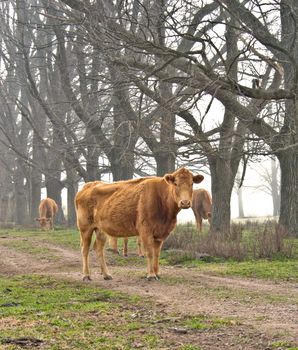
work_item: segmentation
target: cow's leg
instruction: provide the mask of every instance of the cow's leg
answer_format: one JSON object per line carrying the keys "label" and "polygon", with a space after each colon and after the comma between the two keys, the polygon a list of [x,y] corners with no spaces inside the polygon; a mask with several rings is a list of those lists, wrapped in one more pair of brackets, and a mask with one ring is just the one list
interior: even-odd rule
{"label": "cow's leg", "polygon": [[90,281],[91,277],[89,267],[89,253],[92,236],[93,230],[88,229],[90,230],[80,230],[81,238],[81,250],[83,265],[83,280],[86,281]]}
{"label": "cow's leg", "polygon": [[200,216],[198,220],[198,226],[199,232],[202,232],[202,217]]}
{"label": "cow's leg", "polygon": [[154,253],[155,247],[153,235],[143,234],[141,237],[145,251],[147,260],[147,279],[150,280],[154,280],[158,279],[158,278],[155,273],[154,268]]}
{"label": "cow's leg", "polygon": [[124,237],[123,240],[123,256],[126,257],[128,256],[128,237]]}
{"label": "cow's leg", "polygon": [[138,235],[137,240],[137,253],[139,257],[144,257],[143,251],[142,249],[142,245],[140,237]]}
{"label": "cow's leg", "polygon": [[154,240],[154,253],[153,260],[154,270],[155,274],[158,279],[160,278],[159,273],[159,258],[161,249],[163,242],[163,241],[158,240]]}
{"label": "cow's leg", "polygon": [[106,242],[107,236],[103,233],[98,230],[95,230],[96,234],[96,242],[95,240],[94,248],[97,254],[99,261],[101,269],[101,271],[103,275],[105,280],[110,280],[113,278],[112,277],[109,273],[106,263],[105,258],[105,254],[104,247]]}
{"label": "cow's leg", "polygon": [[195,215],[196,221],[197,230],[200,232],[202,231],[202,217],[199,215]]}
{"label": "cow's leg", "polygon": [[110,250],[112,250],[114,253],[119,254],[117,242],[118,238],[117,240],[117,237],[114,237],[110,236],[108,237]]}

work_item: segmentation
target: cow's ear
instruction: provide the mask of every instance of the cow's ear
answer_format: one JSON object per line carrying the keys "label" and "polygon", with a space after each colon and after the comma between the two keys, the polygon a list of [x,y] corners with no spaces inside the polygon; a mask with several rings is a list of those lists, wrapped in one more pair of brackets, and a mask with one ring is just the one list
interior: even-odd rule
{"label": "cow's ear", "polygon": [[165,181],[169,184],[173,184],[175,181],[175,177],[171,174],[168,174],[164,175],[164,177]]}
{"label": "cow's ear", "polygon": [[193,177],[193,182],[195,183],[199,183],[203,181],[204,177],[204,176],[199,174],[194,176]]}

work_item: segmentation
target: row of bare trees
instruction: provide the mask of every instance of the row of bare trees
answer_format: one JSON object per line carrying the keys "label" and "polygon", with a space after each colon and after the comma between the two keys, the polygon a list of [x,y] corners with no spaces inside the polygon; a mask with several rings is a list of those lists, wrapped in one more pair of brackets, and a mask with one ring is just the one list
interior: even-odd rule
{"label": "row of bare trees", "polygon": [[[1,218],[13,192],[15,207],[14,220],[22,224],[35,216],[42,186],[46,187],[48,195],[61,204],[61,190],[67,188],[69,224],[74,222],[73,198],[79,182],[100,179],[103,173],[111,173],[114,181],[149,174],[162,175],[184,164],[194,170],[209,172],[211,176],[213,204],[212,231],[230,232],[231,195],[240,164],[244,177],[247,164],[257,156],[276,156],[280,163],[281,181],[280,224],[293,234],[297,234],[298,219],[298,113],[296,97],[298,70],[298,42],[295,28],[298,17],[298,4],[293,0],[280,0],[271,4],[260,0],[192,0],[114,0],[10,0],[0,3],[1,19],[1,49],[0,56],[1,78],[0,94],[1,102],[0,128],[1,156]],[[61,210],[60,221],[64,220]]]}

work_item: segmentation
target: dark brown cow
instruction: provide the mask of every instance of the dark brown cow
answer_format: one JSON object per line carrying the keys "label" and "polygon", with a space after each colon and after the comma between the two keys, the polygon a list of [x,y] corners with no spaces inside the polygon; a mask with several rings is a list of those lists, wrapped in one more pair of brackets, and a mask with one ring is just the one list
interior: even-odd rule
{"label": "dark brown cow", "polygon": [[207,219],[210,225],[211,221],[212,201],[210,193],[207,190],[203,189],[197,189],[193,191],[192,211],[193,210],[196,220],[197,227],[200,232],[202,231],[202,219]]}
{"label": "dark brown cow", "polygon": [[40,222],[40,227],[44,230],[48,230],[53,229],[53,225],[54,217],[58,211],[58,207],[56,203],[53,199],[49,198],[42,199],[39,205],[39,218],[35,219]]}
{"label": "dark brown cow", "polygon": [[201,175],[194,175],[184,167],[174,172],[161,177],[143,178],[117,182],[110,184],[99,184],[95,186],[84,187],[77,194],[75,199],[77,215],[77,223],[81,236],[84,280],[90,280],[90,274],[88,258],[92,235],[95,230],[96,236],[94,247],[98,255],[104,279],[111,279],[105,260],[104,247],[106,240],[106,233],[111,236],[118,237],[140,236],[145,252],[147,260],[147,279],[159,279],[159,254],[163,242],[174,228],[176,224],[178,211],[191,207],[193,183],[199,183],[205,178]]}

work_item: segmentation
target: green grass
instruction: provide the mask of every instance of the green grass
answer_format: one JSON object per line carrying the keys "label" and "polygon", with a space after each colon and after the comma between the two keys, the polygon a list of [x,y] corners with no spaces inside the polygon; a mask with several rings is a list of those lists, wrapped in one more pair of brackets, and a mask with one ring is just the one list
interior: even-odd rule
{"label": "green grass", "polygon": [[179,265],[191,268],[197,268],[199,272],[222,276],[235,276],[249,278],[265,279],[275,281],[285,281],[298,282],[298,259],[285,259],[269,260],[265,259],[255,260],[250,260],[239,262],[231,260],[227,260],[216,258],[208,257],[203,260],[201,259],[192,259],[188,253],[173,251],[173,253],[171,250],[162,252],[160,262],[161,265]]}
{"label": "green grass", "polygon": [[[27,276],[18,276],[11,279],[0,278],[0,297],[1,301],[0,308],[0,317],[2,321],[0,325],[0,343],[5,344],[5,340],[23,337],[33,337],[41,340],[52,349],[75,349],[79,348],[92,349],[100,345],[110,349],[121,347],[129,349],[130,342],[134,340],[134,335],[145,323],[149,329],[151,320],[142,320],[142,324],[133,320],[131,316],[133,311],[144,308],[138,296],[131,297],[117,292],[101,289],[95,286],[58,280],[50,277],[25,275]],[[141,340],[153,346],[156,342],[155,336],[144,334]],[[125,335],[129,331],[133,338],[128,339]]]}
{"label": "green grass", "polygon": [[185,321],[185,325],[192,329],[201,330],[212,329],[225,327],[232,326],[233,326],[239,323],[235,319],[231,319],[207,318],[205,315],[201,315],[194,317],[190,318]]}
{"label": "green grass", "polygon": [[232,261],[213,263],[203,263],[199,262],[198,265],[196,262],[187,263],[186,266],[198,266],[198,269],[202,272],[207,272],[215,275],[228,276],[236,276],[250,278],[255,278],[272,280],[277,281],[287,281],[298,282],[298,262],[297,258],[292,260],[275,260],[277,261],[264,260],[237,262]]}
{"label": "green grass", "polygon": [[29,245],[31,240],[34,242],[36,240],[42,242],[46,242],[72,249],[79,249],[80,245],[80,241],[79,232],[75,229],[56,229],[53,231],[44,231],[37,229],[20,230],[18,229],[0,229],[0,237],[7,237],[2,239],[1,243],[4,244],[6,239],[19,239],[19,241],[23,243],[27,239]]}
{"label": "green grass", "polygon": [[291,342],[283,341],[278,341],[271,343],[270,346],[272,349],[281,349],[294,350],[298,350],[298,347],[292,347],[290,343]]}
{"label": "green grass", "polygon": [[[225,321],[207,317],[185,317],[178,323],[177,318],[168,318],[166,322],[160,321],[167,315],[159,313],[152,300],[108,290],[104,290],[96,286],[82,283],[59,280],[52,277],[33,275],[21,275],[9,278],[0,277],[0,349],[17,349],[18,347],[8,343],[21,338],[40,340],[43,348],[48,349],[121,349],[128,350],[137,348],[152,349],[169,348],[176,341],[174,336],[165,336],[171,327],[182,327],[186,325],[189,329],[197,329],[196,323],[199,318],[210,328],[220,328],[232,325],[229,320]],[[187,338],[179,335],[179,344],[187,343],[182,349],[199,349],[195,343],[191,344]]]}

